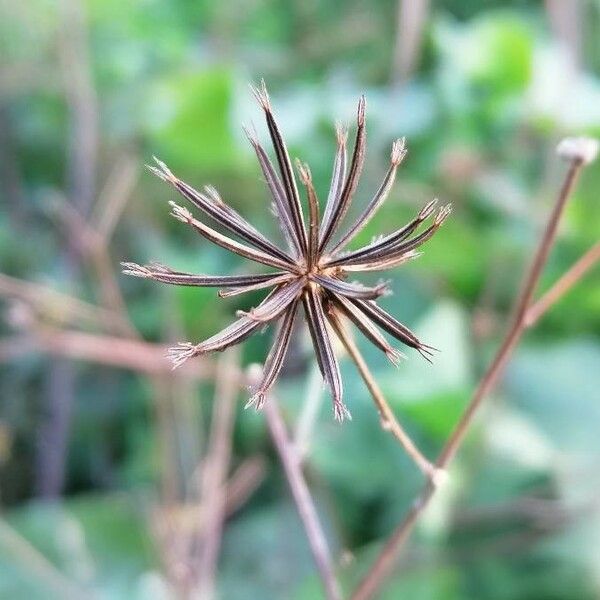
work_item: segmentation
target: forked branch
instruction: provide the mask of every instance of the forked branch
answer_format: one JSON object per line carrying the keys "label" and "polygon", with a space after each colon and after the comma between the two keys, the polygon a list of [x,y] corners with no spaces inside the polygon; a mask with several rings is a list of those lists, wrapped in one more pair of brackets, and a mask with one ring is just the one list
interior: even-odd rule
{"label": "forked branch", "polygon": [[383,429],[390,432],[399,442],[421,471],[435,482],[439,482],[443,477],[444,471],[436,468],[420,451],[398,421],[390,407],[351,335],[336,313],[332,312],[328,315],[331,324],[350,357],[354,362],[374,401],[380,416],[381,424]]}
{"label": "forked branch", "polygon": [[[583,167],[593,161],[597,153],[598,145],[596,141],[582,138],[563,141],[558,148],[558,154],[569,162],[568,170],[531,265],[525,276],[521,291],[515,301],[514,316],[497,353],[483,376],[463,414],[444,447],[436,463],[437,469],[446,469],[451,462],[463,441],[483,400],[495,387],[513,351],[527,328],[527,317],[538,282],[556,238],[559,222]],[[428,506],[435,493],[436,487],[433,481],[429,479],[404,519],[397,527],[370,569],[352,596],[352,600],[366,600],[373,597],[391,571],[398,554],[409,537],[415,524]],[[543,312],[551,306],[550,302],[542,306]],[[582,276],[586,269],[582,269],[578,276]],[[550,300],[555,301],[560,293]]]}

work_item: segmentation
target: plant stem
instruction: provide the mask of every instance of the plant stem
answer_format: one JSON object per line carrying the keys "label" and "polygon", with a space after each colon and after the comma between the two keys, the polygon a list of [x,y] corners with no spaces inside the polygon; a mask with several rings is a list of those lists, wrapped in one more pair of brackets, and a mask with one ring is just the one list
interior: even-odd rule
{"label": "plant stem", "polygon": [[196,577],[196,591],[200,598],[209,600],[215,597],[215,583],[218,557],[221,544],[223,526],[226,513],[226,499],[225,487],[231,454],[232,434],[238,389],[238,380],[230,375],[238,370],[238,351],[234,348],[225,353],[218,363],[215,393],[214,411],[211,426],[209,445],[203,468],[201,505],[206,525],[204,530]]}
{"label": "plant stem", "polygon": [[264,409],[269,429],[276,449],[278,453],[300,517],[305,528],[311,550],[325,588],[327,600],[341,600],[342,596],[340,587],[335,575],[331,557],[325,536],[318,517],[316,509],[301,469],[301,461],[293,443],[289,438],[284,421],[275,400],[272,395],[265,404]]}
{"label": "plant stem", "polygon": [[377,407],[383,429],[392,433],[396,438],[421,471],[430,478],[436,479],[439,472],[433,464],[421,453],[412,440],[399,423],[390,407],[351,335],[336,313],[329,313],[328,316],[333,327],[352,360],[353,360]]}
{"label": "plant stem", "polygon": [[[526,314],[551,248],[555,240],[559,222],[584,163],[580,158],[573,158],[571,162],[564,181],[531,265],[525,276],[521,291],[516,300],[513,320],[498,351],[481,380],[460,420],[445,445],[436,463],[438,469],[445,469],[453,459],[467,432],[482,401],[495,386],[512,352],[526,328]],[[404,519],[398,526],[386,544],[372,567],[363,579],[352,596],[352,600],[366,600],[373,597],[391,570],[399,551],[408,538],[416,522],[429,504],[435,492],[436,486],[429,480]]]}
{"label": "plant stem", "polygon": [[564,296],[600,259],[600,242],[598,242],[583,255],[570,268],[545,294],[528,309],[525,319],[525,325],[528,327],[533,327],[546,311]]}

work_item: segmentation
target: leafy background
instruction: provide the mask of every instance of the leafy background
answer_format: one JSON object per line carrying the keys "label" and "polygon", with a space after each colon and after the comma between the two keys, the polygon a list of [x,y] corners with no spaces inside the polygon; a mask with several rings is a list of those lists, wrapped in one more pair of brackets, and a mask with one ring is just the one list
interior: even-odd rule
{"label": "leafy background", "polygon": [[[309,162],[319,190],[326,190],[334,150],[333,121],[352,122],[357,98],[364,91],[368,100],[368,155],[355,206],[365,203],[383,175],[392,139],[406,135],[410,150],[390,199],[356,243],[403,222],[433,195],[454,203],[454,214],[418,261],[391,274],[395,294],[383,303],[441,352],[432,367],[413,355],[395,371],[366,346],[366,356],[396,413],[426,453],[433,457],[448,435],[494,348],[564,169],[553,152],[558,140],[572,134],[600,135],[600,3],[594,0],[566,2],[441,0],[433,2],[287,1],[30,0],[0,5],[1,272],[50,287],[92,302],[100,302],[92,271],[86,261],[77,259],[59,215],[65,201],[89,215],[114,170],[128,160],[134,167],[135,181],[108,248],[115,273],[121,260],[159,260],[178,269],[212,273],[244,271],[247,265],[202,241],[167,216],[173,192],[140,168],[155,153],[192,185],[214,184],[228,201],[264,231],[275,234],[262,181],[240,124],[255,122],[264,141],[267,135],[246,84],[265,78],[293,155]],[[0,462],[2,513],[0,524],[0,598],[50,598],[56,573],[103,598],[167,598],[170,588],[153,531],[154,512],[189,477],[206,442],[214,398],[211,380],[158,393],[150,378],[119,368],[55,358],[35,348],[13,356],[11,343],[42,319],[4,292],[0,358]],[[600,282],[596,272],[577,285],[524,339],[499,389],[485,406],[451,473],[451,479],[423,520],[380,598],[449,599],[587,599],[600,594],[598,541],[600,534],[599,490]],[[420,473],[381,429],[369,398],[352,366],[343,360],[347,402],[355,419],[341,428],[333,422],[326,397],[321,405],[307,457],[307,476],[334,549],[343,583],[350,590],[420,489]],[[266,465],[257,490],[227,519],[217,581],[222,598],[320,598],[321,588],[261,415],[241,410],[246,396],[241,392],[233,437],[233,465],[259,454]],[[208,336],[261,296],[218,300],[214,291],[173,288],[117,276],[131,319],[146,340],[164,342]],[[541,286],[546,288],[598,239],[600,170],[592,165],[574,194]],[[99,123],[92,189],[77,188],[72,152],[75,122],[73,92],[81,83],[72,48],[86,48],[82,62],[89,71],[93,96],[83,100]],[[289,423],[294,423],[309,395],[320,393],[303,330],[294,341],[293,358],[277,392]],[[241,359],[244,365],[264,360],[269,333],[245,343]],[[423,29],[410,26],[406,16],[424,10]]]}

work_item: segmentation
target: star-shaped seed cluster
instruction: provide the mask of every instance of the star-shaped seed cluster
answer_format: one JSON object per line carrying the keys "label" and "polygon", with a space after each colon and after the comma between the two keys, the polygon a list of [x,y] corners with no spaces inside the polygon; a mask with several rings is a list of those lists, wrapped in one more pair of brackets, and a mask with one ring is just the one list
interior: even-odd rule
{"label": "star-shaped seed cluster", "polygon": [[347,130],[341,126],[336,127],[337,147],[329,192],[322,216],[319,202],[308,166],[297,161],[297,172],[305,191],[308,216],[306,220],[289,154],[274,115],[264,82],[253,91],[263,111],[275,153],[277,170],[254,133],[245,131],[255,151],[272,200],[272,207],[285,241],[285,248],[268,239],[225,202],[213,187],[207,185],[201,193],[176,177],[164,163],[157,159],[151,171],[172,186],[195,207],[238,239],[227,236],[199,220],[186,208],[171,201],[172,215],[215,244],[274,270],[261,274],[237,275],[198,275],[173,270],[160,264],[123,263],[124,273],[176,285],[221,288],[219,296],[228,297],[250,291],[270,288],[270,292],[260,304],[246,312],[240,311],[237,320],[217,334],[198,344],[180,343],[168,351],[175,368],[194,357],[214,351],[221,351],[244,340],[268,323],[279,322],[261,377],[247,405],[261,408],[282,367],[288,349],[295,320],[301,306],[310,332],[318,365],[332,396],[335,419],[341,421],[350,415],[343,401],[343,385],[331,335],[340,330],[342,316],[348,319],[396,365],[403,355],[389,343],[383,332],[428,358],[433,348],[421,342],[415,334],[377,304],[377,299],[390,292],[386,284],[369,287],[347,280],[356,271],[381,271],[395,267],[419,256],[417,248],[433,236],[450,213],[449,204],[438,209],[436,199],[429,203],[406,225],[355,250],[346,251],[347,246],[366,225],[386,199],[393,185],[398,167],[406,154],[404,139],[396,140],[392,146],[389,167],[378,190],[359,215],[341,236],[335,237],[340,225],[347,213],[358,183],[364,160],[366,140],[364,96],[359,99],[354,145],[349,163],[347,157]]}

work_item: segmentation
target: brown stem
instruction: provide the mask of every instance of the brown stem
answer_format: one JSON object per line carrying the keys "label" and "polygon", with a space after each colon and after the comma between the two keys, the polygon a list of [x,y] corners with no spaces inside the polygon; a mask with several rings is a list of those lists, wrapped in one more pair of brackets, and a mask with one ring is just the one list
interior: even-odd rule
{"label": "brown stem", "polygon": [[418,62],[423,39],[423,34],[427,20],[429,9],[429,0],[398,0],[396,38],[393,59],[393,67],[391,79],[391,84],[398,84],[403,83],[409,78]]}
{"label": "brown stem", "polygon": [[223,526],[226,513],[226,500],[225,487],[231,454],[232,432],[235,415],[235,405],[239,386],[236,378],[230,374],[237,371],[238,356],[237,349],[231,349],[219,360],[216,381],[214,411],[211,427],[209,447],[204,463],[202,482],[202,499],[201,504],[205,521],[205,527],[196,578],[197,591],[200,598],[210,599],[214,597],[215,582],[218,556],[221,544]]}
{"label": "brown stem", "polygon": [[276,403],[275,397],[270,396],[265,405],[264,410],[273,442],[278,453],[295,503],[306,532],[311,550],[325,588],[327,600],[341,600],[342,597],[340,587],[335,575],[331,557],[324,532],[319,521],[318,515],[302,472],[300,458],[296,451],[293,443],[289,438],[283,418]]}
{"label": "brown stem", "polygon": [[62,27],[59,33],[59,56],[70,120],[70,129],[67,168],[67,176],[69,184],[69,195],[73,205],[78,207],[82,214],[88,214],[94,200],[99,131],[98,102],[92,74],[88,37],[88,21],[84,5],[74,0],[62,0]]}
{"label": "brown stem", "polygon": [[533,327],[541,317],[548,309],[562,298],[589,270],[593,268],[600,259],[600,242],[598,242],[593,246],[572,265],[566,273],[538,300],[528,309],[525,318],[525,327]]}
{"label": "brown stem", "polygon": [[[561,216],[585,161],[578,157],[573,157],[564,181],[532,263],[524,279],[524,283],[515,303],[514,318],[499,349],[476,389],[466,409],[444,447],[436,463],[437,468],[445,469],[453,459],[467,432],[482,401],[495,386],[512,352],[526,328],[525,317],[536,287],[554,241]],[[366,600],[373,597],[391,570],[399,551],[408,538],[416,522],[427,507],[435,492],[435,486],[430,479],[426,484],[422,491],[404,519],[398,526],[384,547],[372,567],[363,579],[352,596],[352,600]]]}
{"label": "brown stem", "polygon": [[100,234],[91,226],[78,209],[60,197],[56,195],[53,207],[64,226],[73,245],[80,254],[79,258],[88,261],[95,271],[95,282],[98,287],[101,303],[105,309],[112,311],[116,318],[119,332],[127,337],[140,337],[129,319],[126,306],[113,270],[109,250],[109,239]]}
{"label": "brown stem", "polygon": [[14,360],[25,354],[42,352],[51,355],[100,364],[122,369],[127,369],[149,375],[169,375],[180,376],[200,380],[212,376],[212,364],[202,360],[190,361],[173,372],[171,363],[166,356],[167,345],[157,344],[118,337],[91,334],[72,330],[59,330],[39,328],[29,335],[0,338],[0,363]]}
{"label": "brown stem", "polygon": [[247,458],[235,469],[227,483],[224,491],[226,516],[231,515],[243,506],[260,485],[264,479],[266,471],[266,459],[261,455],[255,455]]}
{"label": "brown stem", "polygon": [[392,433],[415,463],[420,470],[428,477],[439,480],[438,474],[440,473],[435,467],[419,450],[409,436],[404,430],[398,421],[380,389],[350,333],[335,313],[329,313],[328,316],[335,331],[351,358],[354,362],[376,405],[380,416],[381,425],[384,430]]}
{"label": "brown stem", "polygon": [[105,184],[99,194],[90,223],[92,227],[104,241],[108,243],[130,198],[139,176],[139,159],[127,152],[115,159],[115,164]]}
{"label": "brown stem", "polygon": [[105,328],[111,332],[119,329],[120,315],[110,310],[84,301],[36,282],[28,281],[16,278],[0,273],[0,296],[17,299],[27,304],[37,313],[45,318],[63,325],[76,321]]}
{"label": "brown stem", "polygon": [[92,249],[90,257],[94,269],[96,273],[96,280],[101,298],[102,304],[106,310],[110,311],[114,314],[118,315],[119,319],[118,323],[121,334],[127,337],[134,338],[140,338],[139,334],[129,319],[125,301],[122,295],[113,270],[110,257],[107,246],[102,239],[98,237],[99,242],[96,244],[92,243]]}

